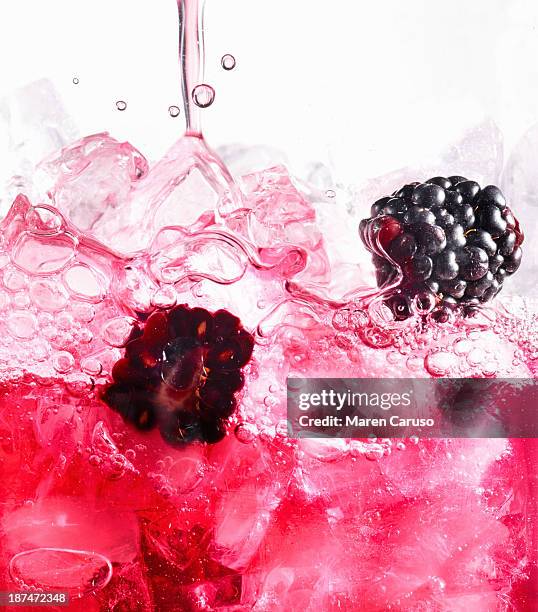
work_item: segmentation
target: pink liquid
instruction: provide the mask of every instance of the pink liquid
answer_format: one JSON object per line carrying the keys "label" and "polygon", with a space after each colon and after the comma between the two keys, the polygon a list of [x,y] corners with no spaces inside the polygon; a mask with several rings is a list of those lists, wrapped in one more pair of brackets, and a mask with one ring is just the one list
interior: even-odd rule
{"label": "pink liquid", "polygon": [[[73,610],[213,610],[240,611],[359,610],[536,610],[537,508],[536,441],[493,439],[423,440],[292,440],[287,437],[285,387],[287,375],[316,377],[479,376],[530,377],[536,373],[538,327],[532,305],[509,300],[470,319],[420,325],[417,318],[397,323],[388,318],[367,266],[351,265],[334,257],[339,218],[335,210],[324,223],[318,195],[295,182],[282,165],[235,178],[202,138],[203,104],[196,104],[192,95],[203,82],[202,3],[180,0],[182,86],[186,133],[151,169],[141,152],[104,134],[89,136],[44,161],[39,168],[49,199],[43,205],[19,195],[0,227],[2,234],[0,456],[3,484],[0,490],[0,589],[68,590]],[[156,428],[140,432],[100,399],[136,325],[143,329],[150,313],[184,304],[213,312],[223,308],[237,316],[256,341],[252,358],[244,367],[245,387],[237,394],[239,408],[227,422],[227,436],[215,445],[193,441],[177,447],[166,442]]]}

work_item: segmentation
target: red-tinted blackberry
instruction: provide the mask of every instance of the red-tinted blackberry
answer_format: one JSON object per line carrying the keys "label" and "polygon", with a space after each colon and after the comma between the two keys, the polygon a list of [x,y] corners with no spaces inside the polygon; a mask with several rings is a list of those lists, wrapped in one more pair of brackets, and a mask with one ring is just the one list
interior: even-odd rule
{"label": "red-tinted blackberry", "polygon": [[378,286],[382,288],[394,283],[400,274],[401,282],[385,299],[398,321],[407,318],[413,310],[413,305],[435,303],[439,321],[446,320],[442,312],[463,307],[463,312],[471,312],[481,303],[489,301],[501,290],[505,277],[514,273],[521,263],[523,234],[500,189],[494,186],[480,187],[476,182],[459,176],[433,178],[425,182],[406,185],[389,197],[378,200],[371,208],[371,217],[360,222],[359,232],[364,243],[373,256]]}
{"label": "red-tinted blackberry", "polygon": [[147,430],[158,427],[164,440],[174,446],[196,440],[212,443],[218,442],[225,434],[226,421],[236,409],[236,394],[245,383],[241,370],[250,360],[254,344],[254,337],[243,328],[239,319],[223,309],[213,314],[204,309],[180,305],[168,311],[156,311],[148,317],[143,326],[136,326],[125,348],[125,356],[114,365],[112,372],[113,382],[103,390],[101,397],[107,405],[140,430]]}

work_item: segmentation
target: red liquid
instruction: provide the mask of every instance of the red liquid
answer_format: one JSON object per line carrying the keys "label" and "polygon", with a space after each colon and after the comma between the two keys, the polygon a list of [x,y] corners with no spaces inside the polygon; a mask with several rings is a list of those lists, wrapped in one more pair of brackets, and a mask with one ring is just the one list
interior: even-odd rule
{"label": "red liquid", "polygon": [[[21,195],[3,222],[0,364],[1,379],[0,420],[0,561],[2,590],[32,588],[68,590],[73,610],[298,610],[479,610],[536,610],[536,440],[289,440],[286,433],[285,385],[287,376],[534,376],[536,364],[536,313],[514,300],[469,320],[418,326],[415,318],[398,324],[387,317],[367,266],[349,264],[337,258],[337,224],[355,221],[335,211],[325,219],[316,193],[298,189],[283,166],[235,179],[202,139],[201,111],[191,94],[202,83],[203,45],[199,3],[178,2],[182,20],[180,50],[186,135],[151,169],[140,152],[105,135],[87,137],[40,166],[51,202],[36,209]],[[184,303],[213,312],[223,309],[235,314],[256,340],[252,358],[244,368],[245,386],[238,394],[239,408],[227,422],[227,436],[216,444],[192,442],[172,447],[155,429],[141,432],[100,400],[135,325],[144,326],[151,312]]]}

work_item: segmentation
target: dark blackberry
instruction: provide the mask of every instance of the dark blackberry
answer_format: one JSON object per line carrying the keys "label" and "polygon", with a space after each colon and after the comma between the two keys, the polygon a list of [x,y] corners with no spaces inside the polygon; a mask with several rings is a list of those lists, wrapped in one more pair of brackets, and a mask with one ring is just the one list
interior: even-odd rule
{"label": "dark blackberry", "polygon": [[390,196],[377,201],[371,208],[371,217],[362,221],[359,229],[361,237],[368,250],[372,252],[378,285],[382,288],[391,284],[401,275],[400,285],[385,299],[396,319],[401,320],[410,316],[414,301],[428,302],[427,295],[435,299],[435,318],[439,321],[449,320],[456,309],[466,315],[475,312],[478,305],[491,300],[502,288],[505,277],[514,273],[521,264],[523,234],[500,189],[491,185],[481,189],[478,183],[461,176],[435,177],[423,183],[414,183],[406,185]]}
{"label": "dark blackberry", "polygon": [[125,348],[125,354],[114,366],[112,372],[113,381],[101,392],[101,398],[107,405],[140,430],[149,430],[157,426],[164,440],[175,446],[198,440],[210,443],[218,442],[225,434],[227,420],[236,409],[236,393],[243,387],[244,379],[241,369],[250,361],[254,344],[254,337],[243,328],[239,319],[223,309],[213,314],[204,309],[180,305],[168,311],[156,311],[147,318],[144,325],[135,327]]}

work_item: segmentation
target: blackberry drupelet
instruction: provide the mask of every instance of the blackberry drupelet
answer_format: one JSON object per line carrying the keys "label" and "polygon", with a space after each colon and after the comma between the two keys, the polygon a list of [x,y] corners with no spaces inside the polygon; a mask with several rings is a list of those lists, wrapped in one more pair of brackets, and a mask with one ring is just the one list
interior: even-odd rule
{"label": "blackberry drupelet", "polygon": [[250,361],[254,344],[254,337],[243,328],[239,319],[223,309],[213,313],[201,308],[190,308],[186,305],[180,305],[168,311],[156,311],[147,318],[143,327],[135,326],[125,349],[125,356],[114,365],[112,373],[113,382],[106,387],[100,396],[107,405],[140,430],[147,430],[158,427],[164,440],[172,445],[179,445],[196,440],[214,443],[224,438],[226,421],[236,409],[236,393],[243,387],[244,379],[241,369]]}
{"label": "blackberry drupelet", "polygon": [[432,303],[439,320],[443,321],[443,314],[458,308],[465,314],[472,312],[478,304],[490,301],[502,288],[505,278],[517,271],[521,262],[523,234],[500,189],[491,185],[481,189],[477,182],[458,176],[432,178],[424,183],[409,183],[389,197],[384,197],[372,205],[370,218],[361,221],[359,232],[366,247],[372,252],[378,286],[382,288],[395,283],[401,271],[401,281],[388,294],[385,302],[391,309],[397,320],[407,319],[413,311],[424,312],[420,305],[426,304],[428,312]]}

